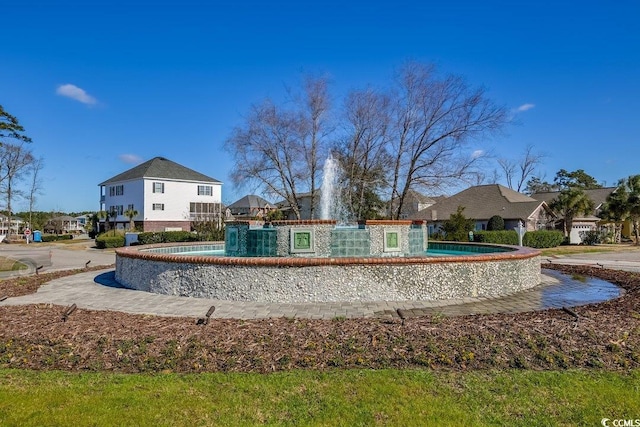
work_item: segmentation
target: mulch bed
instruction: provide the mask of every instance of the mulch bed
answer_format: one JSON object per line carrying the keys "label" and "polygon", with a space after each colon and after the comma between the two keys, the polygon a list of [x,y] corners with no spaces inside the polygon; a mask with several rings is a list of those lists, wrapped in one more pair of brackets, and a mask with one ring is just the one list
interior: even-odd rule
{"label": "mulch bed", "polygon": [[[269,372],[296,369],[325,370],[339,368],[428,368],[436,370],[519,369],[549,370],[584,368],[614,370],[627,370],[640,367],[640,274],[580,266],[544,265],[572,274],[598,277],[624,287],[626,294],[617,300],[574,308],[569,311],[555,309],[529,313],[480,315],[457,317],[429,316],[404,319],[352,319],[316,320],[283,318],[260,320],[232,320],[214,319],[201,325],[191,318],[176,318],[136,315],[107,311],[74,310],[71,314],[68,307],[41,305],[0,307],[0,367],[41,370],[142,372]],[[32,292],[42,283],[71,273],[59,272],[15,279],[0,282],[0,296]]]}

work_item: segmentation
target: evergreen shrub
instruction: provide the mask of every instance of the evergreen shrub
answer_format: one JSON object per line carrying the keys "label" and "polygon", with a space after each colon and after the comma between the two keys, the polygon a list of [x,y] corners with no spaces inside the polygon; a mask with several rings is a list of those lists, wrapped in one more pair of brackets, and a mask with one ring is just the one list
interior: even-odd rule
{"label": "evergreen shrub", "polygon": [[579,232],[583,245],[594,245],[602,243],[602,241],[606,239],[606,236],[603,236],[603,234],[596,230],[590,230],[584,231]]}
{"label": "evergreen shrub", "polygon": [[518,236],[515,230],[487,231],[482,230],[474,231],[474,242],[485,243],[501,244],[512,245],[518,245]]}
{"label": "evergreen shrub", "polygon": [[559,246],[563,243],[564,239],[564,235],[561,231],[553,230],[539,230],[525,233],[523,240],[523,245],[529,247],[541,249],[542,248],[550,248]]}
{"label": "evergreen shrub", "polygon": [[497,215],[493,215],[489,220],[487,224],[487,231],[500,231],[505,230],[505,225],[504,220],[501,216]]}
{"label": "evergreen shrub", "polygon": [[143,245],[148,244],[165,243],[182,242],[186,242],[199,241],[198,237],[194,234],[190,232],[186,231],[166,231],[164,232],[144,232],[138,234],[138,240],[139,244]]}
{"label": "evergreen shrub", "polygon": [[124,247],[125,245],[125,236],[117,234],[115,235],[108,233],[97,236],[95,240],[97,249],[102,249],[111,248]]}
{"label": "evergreen shrub", "polygon": [[42,235],[41,238],[42,242],[51,242],[61,240],[71,240],[73,236],[70,234],[64,234],[60,235],[52,234],[45,234],[47,235]]}

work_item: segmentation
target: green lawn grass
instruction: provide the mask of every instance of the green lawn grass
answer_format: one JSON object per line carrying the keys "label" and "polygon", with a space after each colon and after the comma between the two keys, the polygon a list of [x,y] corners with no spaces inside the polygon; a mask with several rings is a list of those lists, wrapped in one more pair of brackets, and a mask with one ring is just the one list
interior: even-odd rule
{"label": "green lawn grass", "polygon": [[117,426],[208,425],[234,426],[255,425],[313,425],[334,426],[383,425],[416,426],[429,425],[446,426],[519,425],[523,426],[576,425],[600,425],[602,419],[640,419],[640,371],[621,373],[598,371],[574,371],[552,372],[516,371],[447,373],[418,370],[386,370],[376,371],[354,370],[324,372],[296,371],[266,375],[254,374],[214,374],[180,375],[176,374],[134,375],[98,373],[35,372],[16,370],[0,370],[0,426],[81,425]]}
{"label": "green lawn grass", "polygon": [[630,245],[601,245],[596,245],[592,246],[584,245],[564,245],[552,248],[541,249],[542,256],[565,255],[572,255],[586,253],[620,252],[621,251],[629,252],[631,251],[640,253],[640,246]]}
{"label": "green lawn grass", "polygon": [[3,272],[10,271],[27,270],[28,266],[20,262],[4,257],[0,257],[0,271]]}

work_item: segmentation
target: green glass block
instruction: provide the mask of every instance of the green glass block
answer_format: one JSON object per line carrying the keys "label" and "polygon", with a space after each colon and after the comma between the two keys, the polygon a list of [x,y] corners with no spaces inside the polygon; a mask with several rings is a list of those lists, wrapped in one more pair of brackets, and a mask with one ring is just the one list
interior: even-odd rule
{"label": "green glass block", "polygon": [[307,250],[311,248],[311,232],[294,232],[294,249],[299,250]]}
{"label": "green glass block", "polygon": [[398,248],[399,246],[398,237],[398,233],[396,232],[388,232],[387,235],[387,247],[390,248]]}

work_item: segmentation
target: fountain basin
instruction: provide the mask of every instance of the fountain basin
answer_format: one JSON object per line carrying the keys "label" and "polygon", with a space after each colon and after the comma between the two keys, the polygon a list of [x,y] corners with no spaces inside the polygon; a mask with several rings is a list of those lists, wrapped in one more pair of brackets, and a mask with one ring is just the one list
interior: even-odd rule
{"label": "fountain basin", "polygon": [[[126,247],[116,249],[116,280],[128,288],[163,294],[238,301],[276,302],[280,303],[433,300],[454,299],[468,297],[497,297],[534,287],[540,283],[540,252],[529,248],[472,244],[455,244],[477,255],[445,256],[431,257],[427,256],[309,257],[299,256],[253,257],[185,255],[185,246],[190,250],[213,243],[183,245],[169,244]],[[471,247],[494,248],[500,252],[486,253],[471,250]]]}

